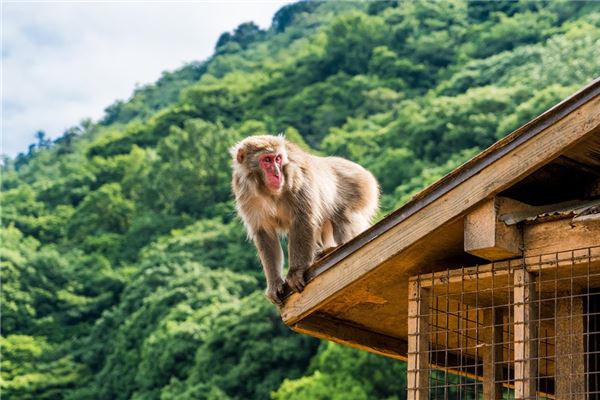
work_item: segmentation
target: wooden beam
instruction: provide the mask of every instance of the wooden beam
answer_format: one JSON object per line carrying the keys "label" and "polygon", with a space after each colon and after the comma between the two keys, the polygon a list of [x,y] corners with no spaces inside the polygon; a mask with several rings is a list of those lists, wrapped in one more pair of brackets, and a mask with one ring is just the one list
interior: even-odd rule
{"label": "wooden beam", "polygon": [[408,308],[408,353],[407,376],[407,400],[429,400],[429,315],[430,311],[429,302],[430,291],[422,288],[418,279],[409,281],[409,286],[408,295],[409,299]]}
{"label": "wooden beam", "polygon": [[488,308],[484,309],[483,322],[483,339],[485,346],[483,349],[483,398],[487,400],[502,400],[503,381],[503,308],[499,307],[497,308]]}
{"label": "wooden beam", "polygon": [[586,400],[585,354],[584,345],[584,321],[583,296],[570,292],[562,295],[557,301],[556,319],[555,326],[556,332],[555,365],[556,398],[568,400]]}
{"label": "wooden beam", "polygon": [[524,257],[531,257],[577,249],[588,248],[596,246],[600,246],[600,220],[596,219],[583,219],[579,220],[568,218],[536,224],[525,225],[523,229]]}
{"label": "wooden beam", "polygon": [[537,359],[537,310],[535,286],[535,280],[534,275],[524,269],[514,271],[514,342],[515,400],[536,399]]}
{"label": "wooden beam", "polygon": [[499,197],[495,197],[482,203],[464,217],[464,250],[468,253],[492,261],[516,257],[520,255],[522,243],[521,233],[517,225],[508,225],[500,220],[501,215],[515,211],[521,211],[530,207],[526,204],[507,198]]}
{"label": "wooden beam", "polygon": [[[484,265],[428,274],[421,274],[422,287],[438,286],[443,287],[448,284],[459,284],[480,279],[480,288],[489,288],[484,279],[489,279],[490,284],[492,277],[500,278],[512,273],[513,268],[521,268],[524,264],[529,272],[540,272],[561,267],[584,267],[591,263],[597,263],[600,259],[600,220],[583,220],[575,221],[570,218],[563,219],[526,225],[523,229],[524,257],[511,260],[500,261]],[[573,273],[570,269],[562,271],[562,274]]]}
{"label": "wooden beam", "polygon": [[594,96],[571,110],[560,119],[550,123],[530,138],[505,151],[511,142],[507,140],[496,145],[496,150],[504,155],[495,158],[493,153],[483,153],[487,157],[494,158],[493,162],[487,163],[485,158],[477,160],[483,165],[477,165],[478,173],[470,174],[464,168],[460,171],[468,175],[464,178],[457,172],[451,175],[452,179],[460,180],[460,184],[441,191],[435,190],[447,180],[428,190],[429,197],[416,200],[385,219],[350,243],[343,246],[327,258],[335,263],[323,262],[320,271],[308,284],[301,294],[295,293],[291,294],[282,310],[282,318],[286,324],[291,325],[323,306],[351,284],[366,278],[381,265],[429,234],[440,226],[462,217],[467,208],[504,190],[558,156],[567,148],[600,131],[600,96]]}
{"label": "wooden beam", "polygon": [[363,350],[401,360],[406,361],[406,357],[408,346],[405,340],[375,332],[369,330],[364,328],[355,326],[345,321],[329,317],[325,315],[314,314],[295,324],[292,328],[295,331]]}

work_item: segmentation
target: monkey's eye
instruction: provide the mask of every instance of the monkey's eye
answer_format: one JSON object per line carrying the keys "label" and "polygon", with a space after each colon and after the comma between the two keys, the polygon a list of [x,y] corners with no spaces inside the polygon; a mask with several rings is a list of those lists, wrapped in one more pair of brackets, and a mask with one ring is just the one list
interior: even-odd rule
{"label": "monkey's eye", "polygon": [[282,159],[281,155],[277,155],[275,159],[276,162],[279,163],[280,163]]}
{"label": "monkey's eye", "polygon": [[264,158],[264,161],[268,163],[271,163],[272,161],[271,157],[269,156],[268,156]]}

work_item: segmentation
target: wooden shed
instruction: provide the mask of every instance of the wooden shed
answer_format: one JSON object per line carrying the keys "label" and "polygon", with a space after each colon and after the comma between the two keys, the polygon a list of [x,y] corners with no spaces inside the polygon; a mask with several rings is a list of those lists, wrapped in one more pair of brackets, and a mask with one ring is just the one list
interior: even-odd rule
{"label": "wooden shed", "polygon": [[517,399],[542,398],[576,399],[600,398],[600,79],[596,80],[434,183],[358,237],[318,261],[308,270],[308,284],[303,292],[290,294],[281,312],[282,320],[295,331],[408,361],[408,399],[450,398]]}

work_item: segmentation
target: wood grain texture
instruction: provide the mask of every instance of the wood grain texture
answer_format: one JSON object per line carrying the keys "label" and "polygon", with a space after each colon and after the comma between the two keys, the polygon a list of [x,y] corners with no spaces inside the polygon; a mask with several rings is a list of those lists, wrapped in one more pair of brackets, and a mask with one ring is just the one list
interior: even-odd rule
{"label": "wood grain texture", "polygon": [[583,297],[573,293],[567,293],[562,297],[557,299],[555,324],[556,328],[556,361],[555,366],[556,398],[568,400],[583,400],[587,399],[586,390],[586,384],[585,365],[586,361],[584,345],[584,318]]}
{"label": "wood grain texture", "polygon": [[566,251],[567,250],[587,248],[600,245],[600,220],[594,219],[583,219],[578,221],[568,218],[536,224],[526,225],[523,230],[523,240],[525,249],[524,254],[525,257],[530,257]]}
{"label": "wood grain texture", "polygon": [[[600,288],[600,236],[595,236],[596,247],[587,249],[573,250],[568,248],[562,253],[546,255],[536,255],[472,267],[459,268],[463,265],[472,265],[476,262],[466,263],[461,261],[452,264],[447,257],[442,260],[428,257],[440,248],[431,248],[425,241],[422,246],[412,247],[391,264],[383,266],[369,276],[366,280],[354,283],[332,301],[322,307],[319,311],[374,331],[393,337],[406,339],[407,335],[407,319],[398,316],[407,314],[408,300],[406,296],[398,296],[398,292],[406,292],[407,284],[412,270],[421,271],[414,263],[418,262],[433,269],[442,271],[434,275],[426,274],[421,276],[421,286],[430,288],[437,294],[443,296],[447,290],[453,293],[464,291],[464,300],[470,305],[476,305],[473,293],[478,293],[478,301],[480,306],[504,304],[513,285],[512,271],[516,268],[521,268],[524,262],[528,270],[540,276],[544,290],[553,293],[555,289],[569,289],[571,284],[582,287]],[[462,224],[450,231],[443,229],[438,232],[445,238],[462,236]],[[451,241],[446,244],[452,249],[457,248],[462,251],[462,243]],[[570,226],[568,219],[555,226],[558,230]],[[441,246],[442,250],[448,253],[446,246]],[[538,222],[544,224],[550,222]]]}
{"label": "wood grain texture", "polygon": [[336,319],[323,315],[311,315],[294,325],[292,329],[298,332],[308,334],[323,339],[389,357],[406,361],[406,357],[408,345],[405,340],[374,332],[364,328],[352,325],[346,321]]}
{"label": "wood grain texture", "polygon": [[515,400],[536,399],[537,357],[537,309],[536,304],[535,281],[533,274],[523,269],[514,272],[514,371],[515,377],[514,390]]}
{"label": "wood grain texture", "polygon": [[508,225],[500,220],[500,216],[504,214],[528,209],[530,206],[511,199],[496,196],[491,199],[483,202],[477,206],[465,216],[464,225],[464,251],[482,258],[493,261],[516,257],[521,254],[521,234],[517,225]]}
{"label": "wood grain texture", "polygon": [[483,398],[491,400],[501,400],[503,387],[502,382],[504,381],[502,364],[503,358],[503,318],[504,310],[501,308],[490,308],[483,311],[483,340],[485,344],[483,351]]}
{"label": "wood grain texture", "polygon": [[429,400],[429,351],[429,320],[430,306],[429,291],[422,288],[418,280],[410,280],[408,287],[408,348],[407,371],[407,400]]}
{"label": "wood grain texture", "polygon": [[[413,197],[413,199],[355,238],[339,247],[333,252],[311,266],[307,272],[307,276],[309,280],[338,264],[341,260],[400,223],[408,217],[416,213],[438,199],[444,194],[454,189],[492,164],[526,142],[535,137],[548,128],[582,108],[586,104],[592,101],[600,96],[600,78],[598,78],[542,114],[516,130],[480,153],[433,184],[424,189]],[[289,297],[289,290],[284,296]],[[584,140],[578,143],[584,145]]]}
{"label": "wood grain texture", "polygon": [[522,144],[462,183],[459,187],[454,188],[414,214],[410,216],[339,261],[335,268],[331,268],[316,276],[307,286],[302,294],[294,293],[287,300],[282,312],[282,318],[286,324],[291,325],[312,312],[341,292],[352,283],[365,278],[378,267],[436,229],[440,225],[461,217],[473,206],[505,189],[550,161],[572,146],[588,136],[600,133],[600,97],[595,97],[559,121],[549,126],[530,140]]}

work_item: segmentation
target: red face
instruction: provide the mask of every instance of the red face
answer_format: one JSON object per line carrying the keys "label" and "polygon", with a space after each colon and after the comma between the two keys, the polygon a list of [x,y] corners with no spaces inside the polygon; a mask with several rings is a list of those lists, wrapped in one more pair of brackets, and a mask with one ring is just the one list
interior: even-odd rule
{"label": "red face", "polygon": [[265,182],[268,188],[273,191],[278,191],[283,187],[284,179],[282,169],[282,164],[283,160],[281,154],[270,153],[260,155],[259,160],[259,164],[265,175]]}

